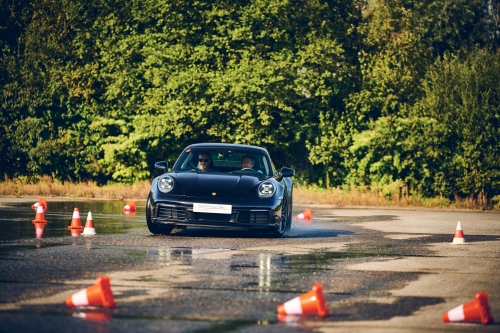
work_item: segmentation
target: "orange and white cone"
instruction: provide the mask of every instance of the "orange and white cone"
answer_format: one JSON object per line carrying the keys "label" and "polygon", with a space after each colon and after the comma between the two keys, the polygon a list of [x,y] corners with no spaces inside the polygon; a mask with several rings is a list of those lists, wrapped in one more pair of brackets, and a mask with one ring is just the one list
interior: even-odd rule
{"label": "orange and white cone", "polygon": [[41,239],[43,236],[44,230],[44,226],[45,228],[46,223],[35,223],[35,229],[36,237],[37,239]]}
{"label": "orange and white cone", "polygon": [[34,203],[31,207],[33,210],[37,210],[38,206],[41,205],[43,206],[45,212],[47,209],[47,203],[45,199],[44,198],[40,198],[38,202]]}
{"label": "orange and white cone", "polygon": [[465,241],[463,232],[460,221],[458,221],[452,244],[466,244]]}
{"label": "orange and white cone", "polygon": [[484,325],[488,324],[494,321],[490,311],[490,308],[487,297],[489,296],[487,292],[476,292],[476,298],[449,311],[442,315],[442,321],[446,323],[453,322],[476,322],[480,321]]}
{"label": "orange and white cone", "polygon": [[88,214],[84,230],[82,234],[83,235],[95,235],[96,233],[94,226],[94,225],[91,212],[89,210]]}
{"label": "orange and white cone", "polygon": [[125,212],[136,212],[136,205],[135,201],[127,201],[125,206],[124,206],[122,210]]}
{"label": "orange and white cone", "polygon": [[[70,232],[71,236],[74,237],[79,237],[82,233],[82,229],[71,229]],[[72,244],[76,246],[78,244],[76,243]]]}
{"label": "orange and white cone", "polygon": [[47,223],[47,222],[44,217],[44,209],[42,205],[39,205],[37,208],[36,215],[34,220],[32,220],[32,223]]}
{"label": "orange and white cone", "polygon": [[303,213],[299,214],[294,218],[297,220],[312,220],[313,218],[311,209],[307,208],[306,208]]}
{"label": "orange and white cone", "polygon": [[78,208],[74,208],[74,210],[72,218],[72,222],[70,226],[68,226],[68,230],[80,229],[81,230],[85,228],[81,225],[80,213]]}
{"label": "orange and white cone", "polygon": [[110,278],[106,276],[98,276],[96,284],[80,291],[67,298],[65,302],[68,307],[85,306],[98,306],[102,305],[106,308],[114,308],[116,305],[110,285]]}
{"label": "orange and white cone", "polygon": [[329,312],[325,304],[326,302],[325,298],[323,294],[323,288],[321,284],[314,284],[311,291],[293,299],[282,304],[278,306],[277,310],[278,314],[283,315],[292,315],[313,314],[317,314],[321,317],[327,316]]}

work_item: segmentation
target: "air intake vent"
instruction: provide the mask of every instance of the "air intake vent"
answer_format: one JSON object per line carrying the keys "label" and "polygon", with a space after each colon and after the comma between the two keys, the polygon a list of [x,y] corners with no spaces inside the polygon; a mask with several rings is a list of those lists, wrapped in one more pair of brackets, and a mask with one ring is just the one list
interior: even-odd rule
{"label": "air intake vent", "polygon": [[182,221],[186,219],[186,213],[184,208],[180,208],[168,206],[160,205],[158,207],[158,218],[160,219],[164,219]]}
{"label": "air intake vent", "polygon": [[240,211],[238,217],[238,223],[259,224],[269,224],[270,222],[270,213],[267,211]]}

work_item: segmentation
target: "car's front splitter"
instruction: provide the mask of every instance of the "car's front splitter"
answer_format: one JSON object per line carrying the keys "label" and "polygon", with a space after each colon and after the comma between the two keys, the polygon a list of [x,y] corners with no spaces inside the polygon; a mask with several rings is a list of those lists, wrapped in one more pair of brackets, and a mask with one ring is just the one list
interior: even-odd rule
{"label": "car's front splitter", "polygon": [[158,224],[178,226],[195,227],[220,228],[242,229],[247,230],[251,229],[255,230],[259,230],[263,231],[277,228],[277,226],[273,224],[260,225],[250,224],[234,223],[212,222],[208,222],[204,223],[199,221],[169,221],[154,219],[153,222]]}

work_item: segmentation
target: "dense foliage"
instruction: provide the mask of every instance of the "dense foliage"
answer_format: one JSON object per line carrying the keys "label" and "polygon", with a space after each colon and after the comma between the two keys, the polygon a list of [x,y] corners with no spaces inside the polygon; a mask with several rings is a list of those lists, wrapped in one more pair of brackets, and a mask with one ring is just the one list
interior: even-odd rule
{"label": "dense foliage", "polygon": [[299,179],[327,186],[384,185],[396,184],[427,196],[475,195],[483,191],[492,196],[500,194],[500,127],[500,62],[497,50],[500,2],[491,0],[425,0],[420,2],[397,0],[301,0],[291,1],[238,0],[226,1],[113,0],[0,0],[0,111],[0,172],[7,177],[48,175],[61,179],[133,182],[153,176],[152,163],[162,159],[172,162],[186,144],[198,142],[232,142],[265,146],[275,158],[276,166],[296,167]]}

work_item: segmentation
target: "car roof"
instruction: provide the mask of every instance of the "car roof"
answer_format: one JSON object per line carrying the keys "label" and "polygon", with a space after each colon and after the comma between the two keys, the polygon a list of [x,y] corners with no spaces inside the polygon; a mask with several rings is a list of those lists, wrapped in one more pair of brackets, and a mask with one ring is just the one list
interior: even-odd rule
{"label": "car roof", "polygon": [[204,149],[217,148],[238,149],[246,149],[262,151],[268,154],[267,150],[264,148],[256,146],[239,144],[221,143],[198,143],[196,144],[192,144],[185,148],[186,149],[190,148],[193,149]]}

